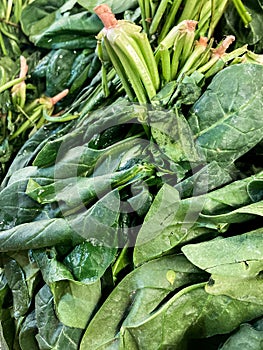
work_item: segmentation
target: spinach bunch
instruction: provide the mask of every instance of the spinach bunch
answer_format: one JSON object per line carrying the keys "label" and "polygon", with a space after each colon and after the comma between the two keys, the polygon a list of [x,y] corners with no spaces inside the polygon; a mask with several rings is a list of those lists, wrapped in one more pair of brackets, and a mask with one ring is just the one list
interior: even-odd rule
{"label": "spinach bunch", "polygon": [[[95,38],[102,25],[91,9],[103,1],[57,1],[35,0],[25,6],[21,16],[22,29],[37,49],[30,65],[32,91],[27,90],[33,100],[40,92],[51,96],[66,87],[70,93],[56,109],[59,115],[53,116],[44,113],[45,122],[22,146],[3,177],[0,192],[0,344],[7,349],[146,349],[169,348],[181,350],[195,348],[232,350],[241,344],[246,349],[261,350],[263,310],[262,299],[262,205],[263,201],[262,134],[263,68],[260,59],[260,37],[257,42],[258,56],[239,47],[215,62],[210,45],[207,49],[209,71],[185,70],[178,80],[160,84],[160,89],[147,105],[129,101],[121,82],[111,64],[103,62],[101,73]],[[153,47],[171,28],[173,19],[189,13],[202,21],[198,32],[212,34],[224,11],[226,17],[242,4],[240,0],[218,3],[221,12],[214,11],[212,21],[206,15],[213,3],[202,1],[202,9],[187,1],[167,2],[139,1],[140,9],[134,9],[137,4],[134,0],[123,3],[113,0],[110,4],[115,12],[126,17],[141,21]],[[1,67],[9,63],[7,83],[19,67],[5,58],[0,60]],[[161,60],[165,63],[165,54],[173,55],[173,50],[167,47]],[[255,17],[253,13],[248,30],[253,32]],[[260,0],[252,7],[260,15]],[[153,22],[147,22],[149,12],[154,15]],[[11,98],[6,88],[2,99]],[[65,67],[62,74],[58,74],[60,67]],[[251,2],[243,1],[248,8]]]}
{"label": "spinach bunch", "polygon": [[[262,109],[262,95],[261,86],[263,67],[256,64],[237,64],[224,69],[216,75],[207,89],[194,103],[186,117],[179,104],[167,112],[159,107],[137,105],[121,98],[110,106],[91,112],[66,124],[51,124],[42,128],[26,142],[14,161],[2,185],[1,197],[1,319],[4,337],[9,347],[40,349],[69,346],[73,349],[100,348],[116,348],[146,349],[167,346],[180,349],[188,347],[199,338],[217,339],[217,344],[230,344],[223,335],[227,335],[239,327],[251,327],[247,323],[263,316],[260,275],[262,268],[261,226],[259,219],[262,215],[263,181],[262,167],[256,167],[252,162],[243,172],[242,159],[250,153],[256,158],[262,139],[262,119],[254,112]],[[255,329],[255,344],[260,343],[260,333]],[[248,91],[246,81],[252,77],[253,84]]]}

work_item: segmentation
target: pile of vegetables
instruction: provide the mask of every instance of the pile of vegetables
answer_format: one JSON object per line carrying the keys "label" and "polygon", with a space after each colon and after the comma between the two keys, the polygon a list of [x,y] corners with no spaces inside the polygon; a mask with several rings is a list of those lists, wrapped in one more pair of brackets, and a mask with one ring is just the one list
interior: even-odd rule
{"label": "pile of vegetables", "polygon": [[18,0],[0,0],[0,159],[1,163],[0,214],[0,348],[5,350],[90,349],[156,349],[261,350],[263,342],[263,229],[262,225],[263,207],[263,88],[263,4],[261,0],[175,0],[171,1],[131,0],[123,2],[112,0],[106,4],[97,0]]}

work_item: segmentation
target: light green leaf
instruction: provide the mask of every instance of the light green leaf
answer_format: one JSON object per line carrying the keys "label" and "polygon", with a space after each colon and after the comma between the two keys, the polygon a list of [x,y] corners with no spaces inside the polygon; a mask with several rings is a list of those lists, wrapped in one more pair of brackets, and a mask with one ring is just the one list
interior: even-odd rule
{"label": "light green leaf", "polygon": [[263,268],[263,239],[262,241],[263,228],[258,229],[244,234],[232,236],[227,238],[217,238],[213,240],[195,244],[189,244],[183,247],[182,246],[182,251],[193,264],[206,271],[213,274],[241,276],[245,277],[250,276],[254,276],[260,272]]}
{"label": "light green leaf", "polygon": [[175,350],[188,349],[187,344],[191,339],[211,337],[218,334],[223,334],[231,332],[242,323],[261,316],[263,311],[263,306],[255,303],[243,302],[224,296],[214,296],[205,292],[203,284],[197,284],[183,289],[170,298],[166,303],[150,316],[139,323],[132,325],[123,325],[120,334],[122,342],[126,346],[122,349],[138,349],[142,350],[168,348]]}
{"label": "light green leaf", "polygon": [[54,296],[54,300],[56,312],[58,319],[65,325],[69,327],[85,329],[88,321],[96,308],[97,304],[101,297],[101,284],[99,278],[96,282],[89,284],[84,284],[79,282],[73,281],[60,281],[55,283],[51,285],[51,289]]}
{"label": "light green leaf", "polygon": [[[92,320],[88,326],[81,343],[80,350],[85,350],[89,348],[96,349],[119,349],[118,345],[120,336],[119,331],[123,331],[121,327],[126,326],[140,324],[144,319],[149,317],[162,303],[169,294],[171,292],[184,285],[189,284],[204,278],[195,267],[186,260],[184,256],[180,255],[173,255],[160,258],[144,264],[130,273],[118,284]],[[159,323],[158,327],[162,328]]]}

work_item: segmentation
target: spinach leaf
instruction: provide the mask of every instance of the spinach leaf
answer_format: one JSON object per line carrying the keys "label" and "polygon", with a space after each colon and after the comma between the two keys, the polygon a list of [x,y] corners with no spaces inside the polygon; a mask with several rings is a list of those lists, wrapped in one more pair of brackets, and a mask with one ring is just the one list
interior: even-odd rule
{"label": "spinach leaf", "polygon": [[[245,302],[254,303],[259,305],[263,305],[262,296],[263,289],[262,286],[262,278],[243,278],[226,276],[213,274],[210,280],[210,282],[206,288],[207,292],[213,295],[226,295],[234,299]],[[261,268],[262,270],[262,263]]]}
{"label": "spinach leaf", "polygon": [[258,201],[260,202],[253,203],[249,205],[239,208],[224,214],[214,215],[205,215],[201,213],[200,215],[200,219],[204,222],[214,223],[219,224],[236,223],[234,222],[239,223],[253,219],[255,215],[262,216],[263,216],[263,201]]}
{"label": "spinach leaf", "polygon": [[71,327],[81,328],[85,328],[88,321],[101,296],[100,285],[100,279],[96,275],[96,279],[84,282],[86,283],[76,281],[66,266],[57,260],[57,255],[54,249],[50,250],[43,250],[35,251],[33,255],[37,262],[42,273],[44,281],[50,286],[54,299],[56,313],[59,320],[64,324]]}
{"label": "spinach leaf", "polygon": [[36,221],[34,222],[24,223],[3,231],[1,231],[0,240],[0,252],[13,251],[19,250],[22,246],[24,250],[29,249],[34,249],[56,245],[62,243],[70,245],[80,243],[83,239],[78,235],[74,232],[67,221],[61,218],[56,218],[52,219],[48,219]]}
{"label": "spinach leaf", "polygon": [[90,283],[95,281],[101,278],[107,269],[114,260],[118,249],[102,246],[94,245],[90,242],[83,242],[82,244],[78,245],[65,257],[64,262],[65,266],[69,269],[76,280],[85,283]]}
{"label": "spinach leaf", "polygon": [[202,275],[199,274],[199,270],[192,265],[182,256],[177,256],[173,255],[154,260],[139,267],[126,276],[116,287],[91,321],[87,328],[82,340],[80,348],[82,350],[89,348],[96,349],[109,349],[113,346],[118,349],[118,343],[124,326],[139,324],[156,310],[162,302],[168,296],[170,292],[189,283],[193,283],[198,280],[202,279]]}
{"label": "spinach leaf", "polygon": [[[250,266],[249,268],[250,261],[263,261],[263,247],[261,238],[263,230],[261,228],[250,232],[225,238],[217,238],[210,241],[193,244],[189,244],[182,247],[182,251],[191,262],[200,268],[205,270],[210,273],[220,274],[220,270],[223,275],[235,268],[235,275],[243,276],[249,276],[250,270]],[[252,273],[254,274],[256,270],[252,269]],[[236,269],[233,264],[237,264]],[[236,249],[237,245],[240,249]],[[229,270],[222,270],[225,268]]]}
{"label": "spinach leaf", "polygon": [[203,158],[201,153],[199,153],[195,146],[192,132],[183,114],[179,110],[175,108],[174,110],[163,110],[149,111],[149,122],[151,129],[151,133],[152,137],[157,144],[164,153],[176,163],[183,162],[197,163],[201,163]]}
{"label": "spinach leaf", "polygon": [[1,189],[7,186],[9,180],[13,173],[29,165],[38,153],[44,146],[48,142],[53,139],[55,139],[64,134],[72,128],[72,124],[76,121],[71,122],[57,125],[55,123],[47,124],[41,128],[27,140],[18,152],[15,157],[8,169],[8,171],[1,185]]}
{"label": "spinach leaf", "polygon": [[238,330],[231,335],[226,341],[220,349],[221,350],[236,350],[240,348],[244,350],[261,350],[263,341],[263,336],[262,319],[259,320],[251,325],[247,323],[241,324]]}
{"label": "spinach leaf", "polygon": [[248,233],[230,237],[218,239],[193,245],[185,245],[182,250],[188,259],[197,266],[212,274],[211,280],[206,287],[206,292],[216,295],[227,295],[231,297],[242,301],[253,302],[262,305],[262,282],[260,277],[263,270],[263,264],[262,253],[263,249],[262,242],[262,228],[252,231]]}
{"label": "spinach leaf", "polygon": [[36,339],[37,329],[37,325],[35,317],[35,310],[28,315],[26,317],[23,323],[22,324],[21,329],[19,333],[19,344],[22,350],[32,349],[33,350],[37,350],[39,349],[38,344]]}
{"label": "spinach leaf", "polygon": [[[192,112],[188,120],[190,126],[195,136],[196,142],[203,152],[208,163],[215,160],[220,164],[225,164],[233,162],[247,152],[262,140],[262,133],[263,123],[261,113],[257,112],[262,110],[263,93],[261,87],[261,83],[263,76],[263,66],[254,64],[242,64],[238,65],[234,65],[224,69],[215,76],[205,92],[192,108]],[[247,81],[251,82],[248,90]]]}
{"label": "spinach leaf", "polygon": [[216,161],[213,161],[204,166],[200,169],[197,168],[197,170],[193,169],[193,175],[187,177],[173,187],[178,190],[181,198],[195,196],[203,194],[217,188],[230,182],[233,180],[230,169],[226,169],[219,165]]}
{"label": "spinach leaf", "polygon": [[5,266],[5,274],[9,286],[12,291],[13,301],[14,313],[14,317],[18,319],[20,317],[24,315],[28,310],[30,305],[30,301],[31,301],[28,289],[27,284],[23,271],[16,261],[12,259]]}
{"label": "spinach leaf", "polygon": [[1,306],[0,313],[0,343],[2,347],[3,345],[4,350],[12,349],[17,341],[15,333],[16,333],[16,327],[12,313],[12,307],[10,299],[10,290],[8,286],[7,280],[4,273],[4,269],[0,269],[0,308]]}
{"label": "spinach leaf", "polygon": [[187,344],[190,339],[210,337],[214,335],[228,333],[234,330],[240,323],[249,321],[262,315],[263,307],[255,303],[241,302],[226,296],[213,296],[206,293],[203,284],[197,284],[185,288],[177,293],[155,312],[137,324],[131,325],[123,325],[120,335],[121,339],[121,349],[129,348],[130,349],[153,349],[169,347],[175,350],[187,349]]}
{"label": "spinach leaf", "polygon": [[64,49],[57,49],[59,50],[54,50],[52,55],[47,66],[46,73],[46,94],[52,97],[54,96],[63,90],[70,87],[69,81],[73,64],[77,56],[77,51],[73,51]]}
{"label": "spinach leaf", "polygon": [[52,294],[54,295],[54,299],[56,314],[58,318],[63,324],[67,326],[76,328],[85,329],[86,325],[93,313],[96,308],[101,296],[101,283],[99,279],[93,283],[85,284],[74,281],[61,281],[57,282],[51,286]]}
{"label": "spinach leaf", "polygon": [[[131,9],[137,6],[137,0],[129,0],[124,2],[120,2],[117,0],[111,0],[107,2],[107,5],[111,8],[112,12],[117,14],[118,13],[124,12],[126,10]],[[90,11],[93,11],[94,7],[104,3],[104,1],[102,0],[78,0],[77,2],[82,6]]]}
{"label": "spinach leaf", "polygon": [[241,19],[238,15],[235,7],[231,2],[224,13],[224,17],[222,25],[222,30],[224,34],[232,33],[236,36],[237,42],[236,46],[241,46],[247,44],[255,51],[259,53],[261,52],[263,47],[262,24],[263,13],[262,12],[262,4],[260,0],[256,1],[250,0],[242,0],[246,8],[251,15],[252,20],[251,20],[246,29]]}
{"label": "spinach leaf", "polygon": [[21,17],[21,22],[23,31],[36,46],[51,49],[56,49],[61,48],[74,50],[84,48],[96,48],[96,41],[95,36],[102,28],[102,24],[96,15],[82,10],[76,13],[74,6],[77,0],[61,1],[56,1],[36,0],[24,8]]}
{"label": "spinach leaf", "polygon": [[[83,153],[85,153],[85,147],[89,147],[91,148],[90,152],[96,153],[95,147],[89,146],[88,143],[94,139],[94,134],[95,136],[113,126],[119,126],[123,124],[132,124],[133,121],[143,113],[136,105],[129,103],[126,99],[121,99],[115,103],[105,108],[98,109],[89,114],[85,114],[72,124],[72,129],[65,131],[64,135],[56,138],[48,142],[40,151],[37,155],[33,163],[33,165],[40,167],[45,167],[56,164],[65,157],[67,157],[67,152],[71,156],[70,161],[74,157],[78,159],[79,152],[82,152],[82,148],[70,151],[75,147],[82,146],[83,147]],[[87,149],[87,158],[84,157],[83,161],[90,162],[93,155],[88,153]],[[114,139],[106,146],[107,147],[114,144]],[[119,134],[114,137],[118,137],[118,141],[120,141],[120,136]],[[67,167],[70,167],[70,162],[68,162]],[[143,110],[144,114],[147,110]]]}
{"label": "spinach leaf", "polygon": [[178,191],[173,187],[165,183],[157,194],[145,218],[137,238],[134,250],[134,263],[137,265],[161,255],[175,247],[186,243],[196,238],[200,238],[205,235],[212,237],[220,232],[227,231],[229,223],[237,223],[254,218],[254,215],[262,215],[262,206],[261,201],[253,203],[249,192],[249,188],[254,182],[258,184],[262,176],[262,171],[256,175],[237,181],[231,183],[223,187],[199,196],[195,196],[188,198],[180,199]]}
{"label": "spinach leaf", "polygon": [[36,304],[35,308],[36,314],[36,318],[38,333],[36,337],[38,344],[40,350],[46,350],[50,349],[55,348],[59,350],[63,350],[66,348],[72,350],[78,350],[82,331],[83,330],[75,328],[71,328],[64,325],[58,320],[55,314],[54,307],[54,299],[49,287],[46,285],[41,288],[37,295],[35,299]]}
{"label": "spinach leaf", "polygon": [[134,182],[152,175],[154,171],[152,166],[148,165],[135,164],[135,165],[127,169],[103,175],[97,174],[99,175],[86,178],[82,177],[59,179],[53,183],[42,186],[38,184],[35,180],[29,179],[26,191],[26,194],[41,204],[46,203],[59,202],[59,205],[64,214],[68,212],[76,211],[83,208],[84,206],[88,206],[95,200],[104,196],[109,191],[115,188],[123,187]]}

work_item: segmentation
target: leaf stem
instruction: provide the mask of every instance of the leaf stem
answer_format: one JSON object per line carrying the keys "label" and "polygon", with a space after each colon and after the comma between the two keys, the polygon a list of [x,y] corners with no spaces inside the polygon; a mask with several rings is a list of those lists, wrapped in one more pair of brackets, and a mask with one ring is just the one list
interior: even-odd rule
{"label": "leaf stem", "polygon": [[27,78],[23,77],[21,78],[17,78],[10,81],[6,83],[0,87],[0,93],[1,93],[6,90],[14,86],[15,85],[20,83],[26,79]]}
{"label": "leaf stem", "polygon": [[170,1],[171,0],[161,0],[161,1],[155,14],[152,20],[149,31],[150,35],[154,34],[157,30],[161,20],[168,5]]}
{"label": "leaf stem", "polygon": [[251,22],[252,18],[250,14],[247,10],[247,9],[244,5],[242,1],[243,0],[233,0],[234,6],[235,6],[237,11],[241,18],[246,28],[247,28],[249,23]]}

